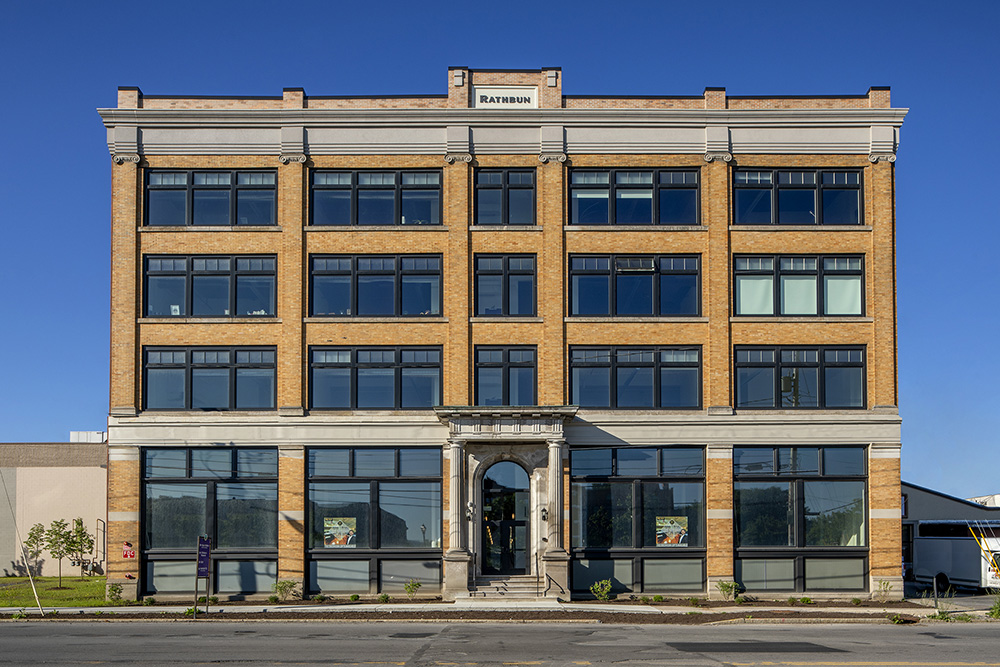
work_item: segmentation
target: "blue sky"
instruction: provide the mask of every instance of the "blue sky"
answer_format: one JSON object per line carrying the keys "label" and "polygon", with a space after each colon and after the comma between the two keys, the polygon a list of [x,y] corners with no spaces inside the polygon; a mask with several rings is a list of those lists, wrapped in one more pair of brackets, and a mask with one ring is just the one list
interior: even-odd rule
{"label": "blue sky", "polygon": [[283,87],[301,86],[313,95],[350,94],[445,93],[447,65],[487,68],[563,67],[566,94],[700,94],[706,86],[725,86],[730,94],[864,94],[870,86],[891,85],[893,106],[909,108],[897,161],[900,406],[904,421],[903,479],[961,496],[1000,492],[997,328],[1000,275],[995,266],[999,236],[992,160],[999,153],[996,27],[1000,14],[999,2],[747,2],[674,3],[521,2],[191,2],[179,0],[167,4],[108,1],[100,4],[70,2],[10,3],[0,24],[0,62],[4,62],[0,190],[6,317],[0,328],[0,441],[66,440],[70,430],[102,430],[106,427],[108,374],[110,160],[96,107],[115,107],[117,86],[134,84],[150,94],[280,95]]}

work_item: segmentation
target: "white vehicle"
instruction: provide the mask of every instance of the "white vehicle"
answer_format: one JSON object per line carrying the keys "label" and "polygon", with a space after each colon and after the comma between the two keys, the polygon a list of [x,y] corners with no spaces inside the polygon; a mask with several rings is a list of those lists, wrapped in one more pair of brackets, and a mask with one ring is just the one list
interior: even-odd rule
{"label": "white vehicle", "polygon": [[935,586],[939,594],[947,591],[949,587],[1000,589],[1000,520],[967,521],[963,520],[929,520],[918,521],[913,541],[913,577],[915,581]]}

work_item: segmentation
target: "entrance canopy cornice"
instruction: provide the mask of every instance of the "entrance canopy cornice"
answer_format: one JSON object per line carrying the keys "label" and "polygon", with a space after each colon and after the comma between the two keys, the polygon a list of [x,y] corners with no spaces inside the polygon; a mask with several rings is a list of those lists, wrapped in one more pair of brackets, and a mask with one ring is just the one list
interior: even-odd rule
{"label": "entrance canopy cornice", "polygon": [[578,406],[543,406],[511,407],[481,406],[444,406],[435,409],[438,419],[449,428],[449,435],[452,439],[469,441],[486,440],[535,441],[564,439],[564,425],[574,418],[578,410]]}

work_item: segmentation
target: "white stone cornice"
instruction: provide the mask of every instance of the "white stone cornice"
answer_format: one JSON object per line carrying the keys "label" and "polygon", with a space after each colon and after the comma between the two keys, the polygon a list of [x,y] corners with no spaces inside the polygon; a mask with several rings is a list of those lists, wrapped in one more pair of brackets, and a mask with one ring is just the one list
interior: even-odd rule
{"label": "white stone cornice", "polygon": [[587,109],[478,110],[474,109],[224,109],[202,110],[164,109],[99,109],[107,129],[111,155],[333,155],[534,154],[543,156],[564,154],[698,154],[724,160],[727,154],[838,154],[893,155],[906,109],[707,110]]}

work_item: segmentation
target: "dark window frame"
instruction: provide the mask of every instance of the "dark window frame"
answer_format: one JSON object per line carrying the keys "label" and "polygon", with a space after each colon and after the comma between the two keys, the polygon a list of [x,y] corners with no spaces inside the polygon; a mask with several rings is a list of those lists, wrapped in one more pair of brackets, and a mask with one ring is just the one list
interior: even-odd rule
{"label": "dark window frame", "polygon": [[[277,404],[277,381],[276,346],[145,346],[142,351],[143,357],[142,402],[144,411],[177,411],[200,412],[235,411],[273,411],[277,409],[275,404],[269,408],[242,409],[236,407],[236,393],[237,369],[271,369],[272,397]],[[229,408],[191,408],[192,394],[192,370],[198,368],[223,368],[229,370],[228,385]],[[183,369],[185,373],[185,408],[157,408],[148,406],[148,372],[150,368],[164,368]],[[229,362],[197,363],[192,361],[193,352],[227,352],[230,356]],[[150,352],[184,352],[184,363],[171,362],[169,363],[149,362]],[[237,362],[237,354],[244,352],[258,352],[271,353],[273,362]]]}
{"label": "dark window frame", "polygon": [[[401,377],[403,368],[437,368],[439,392],[443,393],[443,350],[441,346],[322,346],[309,346],[309,409],[319,411],[346,411],[390,409],[399,410],[422,410],[427,408],[401,407],[402,389]],[[392,368],[394,371],[393,408],[358,408],[358,384],[357,380],[359,368]],[[315,380],[313,371],[317,368],[348,368],[350,372],[350,406],[340,408],[314,407]],[[394,358],[393,362],[358,362],[358,353],[364,351],[394,351]],[[314,362],[314,352],[346,352],[350,354],[350,362]],[[404,352],[435,352],[438,356],[438,362],[402,362],[402,353]],[[438,395],[436,405],[440,405],[443,396]]]}
{"label": "dark window frame", "polygon": [[[475,317],[534,317],[537,313],[537,292],[538,288],[537,269],[537,256],[533,254],[498,254],[490,253],[482,254],[476,253],[473,258]],[[514,275],[530,275],[532,279],[532,304],[531,312],[526,314],[521,313],[511,314],[510,301],[511,292],[510,277]],[[501,300],[501,314],[489,314],[481,312],[480,297],[480,276],[498,275],[502,277]],[[499,271],[491,269],[480,269],[480,260],[490,260],[499,258],[502,262],[502,267]],[[509,262],[513,259],[531,259],[532,265],[531,270],[519,269],[512,269]]]}
{"label": "dark window frame", "polygon": [[[569,274],[567,280],[568,299],[567,312],[570,317],[697,317],[702,314],[702,294],[701,255],[695,254],[585,254],[575,253],[569,255]],[[648,315],[619,315],[617,300],[617,277],[624,273],[639,273],[652,275],[652,295],[653,313]],[[695,312],[679,314],[660,314],[662,275],[695,275],[697,300]],[[573,277],[586,275],[608,276],[608,315],[574,314],[574,300]],[[574,264],[579,260],[607,260],[609,268],[575,268]],[[695,268],[664,266],[668,260],[672,265],[674,260],[694,260]],[[651,260],[651,267],[623,268],[620,262],[639,263],[646,260]]]}
{"label": "dark window frame", "polygon": [[[229,451],[231,458],[230,476],[224,477],[194,476],[192,468],[192,453],[197,448],[143,447],[140,460],[141,470],[140,515],[144,524],[141,539],[141,553],[145,563],[158,560],[174,561],[179,560],[194,560],[197,555],[197,544],[192,544],[188,547],[148,547],[146,537],[148,528],[145,524],[147,515],[147,486],[158,484],[182,485],[205,489],[205,521],[206,531],[213,541],[213,560],[276,560],[278,555],[278,543],[273,547],[221,547],[217,545],[218,531],[218,515],[217,484],[239,484],[249,486],[273,485],[275,489],[275,536],[277,532],[278,454],[275,447],[239,447],[211,448],[215,451]],[[169,450],[185,452],[186,467],[182,474],[171,476],[149,475],[147,468],[147,458],[150,450]],[[274,475],[238,475],[238,457],[240,451],[274,451],[276,462]],[[217,590],[217,573],[213,571],[213,590]]]}
{"label": "dark window frame", "polygon": [[[733,315],[740,317],[759,317],[763,315],[739,313],[736,287],[737,277],[750,275],[767,276],[772,278],[772,317],[864,317],[866,312],[865,256],[860,254],[833,254],[825,255],[783,254],[781,255],[734,255],[733,260]],[[826,313],[824,281],[825,276],[856,276],[860,278],[861,297],[860,301],[861,313],[848,315]],[[812,314],[795,313],[785,314],[781,312],[781,276],[816,276],[816,313]],[[798,260],[805,259],[816,259],[816,269],[782,269],[781,264],[784,259]],[[825,265],[827,260],[860,260],[859,269],[828,269]],[[739,260],[769,259],[773,262],[770,270],[763,268],[738,268]]]}
{"label": "dark window frame", "polygon": [[[194,192],[210,190],[229,192],[229,223],[221,226],[240,227],[277,226],[277,170],[269,169],[180,169],[159,168],[145,170],[143,199],[144,207],[143,226],[159,227],[214,226],[196,224],[194,218]],[[178,225],[153,225],[149,223],[150,200],[149,195],[150,191],[182,191],[186,193],[185,202],[185,221]],[[271,216],[274,222],[263,225],[241,225],[237,219],[238,205],[238,191],[271,191],[273,195]],[[230,174],[230,183],[221,185],[211,184],[194,184],[196,173],[216,174],[225,173]],[[150,184],[150,177],[155,174],[185,174],[185,185],[169,184]],[[267,174],[273,176],[273,183],[253,184],[242,184],[238,183],[240,174]]]}
{"label": "dark window frame", "polygon": [[[632,167],[630,168],[580,168],[570,169],[567,181],[569,193],[568,211],[569,225],[579,225],[586,226],[596,224],[612,226],[617,224],[624,225],[673,226],[695,226],[701,224],[701,189],[700,169],[688,167],[662,168],[646,167]],[[572,219],[573,191],[608,190],[608,223],[576,222]],[[660,190],[693,190],[695,194],[695,211],[694,220],[686,223],[671,222],[663,223],[659,222],[660,214]],[[652,204],[651,219],[650,223],[617,222],[616,194],[619,190],[624,191],[650,190],[652,194]],[[617,183],[618,173],[637,173],[640,172],[652,172],[652,183]],[[608,183],[573,183],[573,173],[608,173]],[[664,173],[675,173],[694,174],[694,183],[661,183]]]}
{"label": "dark window frame", "polygon": [[[573,546],[574,538],[570,537],[570,550],[574,558],[595,558],[634,559],[633,579],[642,572],[641,557],[660,559],[665,558],[704,558],[707,551],[707,467],[704,447],[693,445],[675,445],[677,446],[570,447],[570,489],[577,483],[608,483],[631,484],[632,493],[631,546],[612,546],[606,547],[584,546]],[[645,544],[643,518],[645,507],[643,493],[643,483],[660,482],[670,484],[702,484],[703,524],[699,528],[703,541],[703,545],[669,549],[654,544]],[[655,473],[648,475],[622,475],[619,471],[618,459],[620,451],[630,449],[656,450]],[[581,474],[573,472],[572,464],[574,452],[601,450],[611,450],[612,474]],[[700,470],[689,474],[663,473],[663,454],[671,449],[702,450],[702,464]]]}
{"label": "dark window frame", "polygon": [[[861,225],[865,222],[864,199],[864,170],[859,168],[800,168],[794,167],[772,168],[755,168],[750,167],[733,170],[733,225],[740,225],[835,225],[840,226]],[[812,223],[804,223],[798,222],[784,223],[780,221],[779,200],[781,191],[805,191],[810,190],[815,191],[816,220]],[[849,223],[840,222],[826,223],[823,219],[823,193],[828,190],[856,190],[858,194],[858,221]],[[770,193],[771,222],[743,222],[738,219],[736,191],[756,190]],[[805,184],[779,183],[779,173],[811,173],[815,175],[815,183]],[[858,184],[823,183],[823,175],[831,173],[857,175]],[[738,183],[739,174],[770,173],[771,184],[752,183]]]}
{"label": "dark window frame", "polygon": [[[831,345],[825,346],[803,345],[787,345],[785,346],[738,346],[734,347],[733,402],[737,410],[779,409],[784,410],[823,410],[827,409],[846,410],[867,410],[868,392],[867,361],[868,353],[866,345]],[[861,388],[862,406],[826,406],[826,371],[830,368],[861,368]],[[783,368],[817,368],[817,398],[816,405],[782,405],[782,372]],[[739,384],[739,368],[774,368],[774,392],[772,405],[758,406],[740,405]],[[828,361],[826,353],[840,351],[861,352],[861,361]],[[795,360],[782,360],[782,352],[817,352],[817,361]],[[757,352],[772,353],[774,361],[739,360],[742,352],[753,353]]]}
{"label": "dark window frame", "polygon": [[[356,476],[354,466],[355,452],[362,448],[338,447],[308,447],[306,451],[306,464],[304,472],[305,489],[306,519],[309,531],[313,531],[312,485],[344,483],[369,484],[368,517],[368,544],[372,546],[346,549],[332,549],[310,544],[310,535],[305,536],[304,547],[308,561],[368,561],[368,585],[374,590],[380,581],[381,560],[419,560],[430,561],[442,558],[445,528],[443,519],[440,524],[441,534],[427,541],[441,540],[438,547],[381,547],[381,522],[382,512],[379,500],[380,485],[384,483],[404,482],[437,484],[440,504],[444,507],[445,482],[442,466],[436,475],[400,475],[400,451],[406,449],[434,450],[438,455],[439,465],[443,462],[441,447],[373,447],[372,449],[394,449],[395,474],[390,476]],[[311,452],[320,450],[348,451],[348,468],[350,475],[334,475],[312,474],[310,464]]]}
{"label": "dark window frame", "polygon": [[[349,255],[311,254],[309,258],[309,309],[310,317],[352,318],[359,317],[442,317],[444,304],[443,293],[443,259],[441,254],[373,255]],[[359,299],[359,277],[365,275],[393,275],[393,314],[375,315],[357,315]],[[314,277],[324,275],[350,276],[350,313],[315,313],[315,288]],[[438,294],[437,313],[403,314],[403,288],[404,276],[436,276],[438,280]],[[392,259],[393,266],[392,270],[380,269],[359,269],[359,262],[365,259]],[[427,260],[432,259],[437,261],[437,269],[405,269],[404,264],[407,259]],[[350,262],[350,269],[316,269],[317,261],[346,260]]]}
{"label": "dark window frame", "polygon": [[[479,376],[479,370],[485,368],[500,368],[502,380],[502,395],[503,399],[501,405],[505,406],[516,405],[536,405],[538,394],[538,366],[537,347],[533,345],[527,346],[522,345],[512,346],[476,345],[474,349],[474,405],[480,405]],[[532,368],[533,399],[531,403],[510,404],[510,368]],[[510,352],[525,352],[529,350],[532,354],[531,362],[510,362]],[[503,359],[499,362],[480,362],[480,352],[500,352]]]}
{"label": "dark window frame", "polygon": [[[240,318],[252,319],[277,317],[277,255],[144,255],[143,306],[144,317],[176,317],[180,318],[205,317]],[[203,275],[220,276],[229,276],[229,307],[230,315],[193,316],[194,277]],[[149,315],[149,276],[176,276],[185,278],[184,315]],[[272,276],[272,301],[269,313],[257,315],[241,315],[236,312],[238,276]],[[207,270],[195,270],[194,262],[201,259],[214,260],[224,259],[230,262],[229,271]],[[184,260],[186,267],[182,270],[155,270],[150,268],[150,263],[157,260]],[[270,263],[273,268],[258,270],[239,268],[240,260],[263,260]]]}
{"label": "dark window frame", "polygon": [[[474,179],[475,201],[474,208],[474,225],[490,227],[513,225],[511,226],[531,226],[536,224],[537,216],[537,198],[536,194],[537,174],[535,168],[482,168],[474,171]],[[479,192],[486,190],[499,190],[501,194],[501,222],[495,223],[481,222],[479,218]],[[532,204],[531,220],[527,222],[510,222],[510,194],[512,190],[530,191]],[[531,173],[531,185],[510,184],[510,176],[514,173]],[[498,185],[496,184],[481,183],[479,178],[480,174],[500,174],[502,183]]]}
{"label": "dark window frame", "polygon": [[[609,379],[611,394],[608,406],[590,406],[579,404],[582,409],[607,409],[626,410],[633,409],[656,410],[698,410],[702,408],[703,398],[703,358],[701,345],[639,346],[622,346],[570,345],[569,350],[569,361],[568,365],[570,404],[577,405],[577,397],[572,395],[573,389],[573,371],[577,368],[609,368]],[[697,405],[685,407],[658,407],[662,401],[660,374],[661,368],[697,368],[697,376],[698,396]],[[652,406],[619,406],[617,392],[617,368],[648,367],[654,369],[654,390]],[[662,362],[661,353],[670,351],[694,351],[697,355],[697,362]],[[609,351],[609,361],[594,361],[578,362],[573,359],[574,352],[587,352],[596,352]],[[653,362],[631,361],[619,362],[619,352],[632,353],[653,352]]]}
{"label": "dark window frame", "polygon": [[[416,168],[412,169],[361,169],[311,169],[309,185],[309,226],[320,228],[339,228],[401,226],[443,226],[443,171],[439,169]],[[315,192],[325,190],[350,191],[350,219],[347,224],[333,223],[318,223],[314,221],[315,205]],[[438,193],[438,222],[407,223],[402,220],[402,195],[403,191],[433,191]],[[362,223],[358,221],[359,209],[358,202],[361,191],[390,191],[394,192],[393,205],[393,222],[380,224]],[[390,174],[394,174],[393,184],[359,184],[359,174]],[[403,184],[404,174],[435,174],[438,178],[437,184]],[[320,174],[350,174],[350,184],[316,184],[316,177]]]}
{"label": "dark window frame", "polygon": [[[787,590],[803,591],[807,590],[805,578],[805,561],[810,558],[853,559],[863,558],[865,571],[868,571],[868,558],[871,546],[869,504],[870,493],[867,487],[869,472],[866,447],[862,445],[768,446],[736,445],[734,449],[733,459],[734,509],[732,542],[737,560],[748,558],[793,560],[795,587]],[[809,482],[842,482],[862,482],[863,530],[865,546],[819,546],[806,544],[805,484]],[[793,508],[792,531],[795,541],[795,546],[760,546],[740,544],[739,507],[735,504],[736,486],[739,482],[756,483],[780,483],[789,485]],[[826,474],[824,469],[825,463],[825,452],[829,449],[861,449],[863,471],[858,474]],[[818,449],[818,469],[815,473],[794,471],[780,472],[780,451],[799,448]],[[737,472],[737,457],[736,449],[772,450],[772,472]]]}

